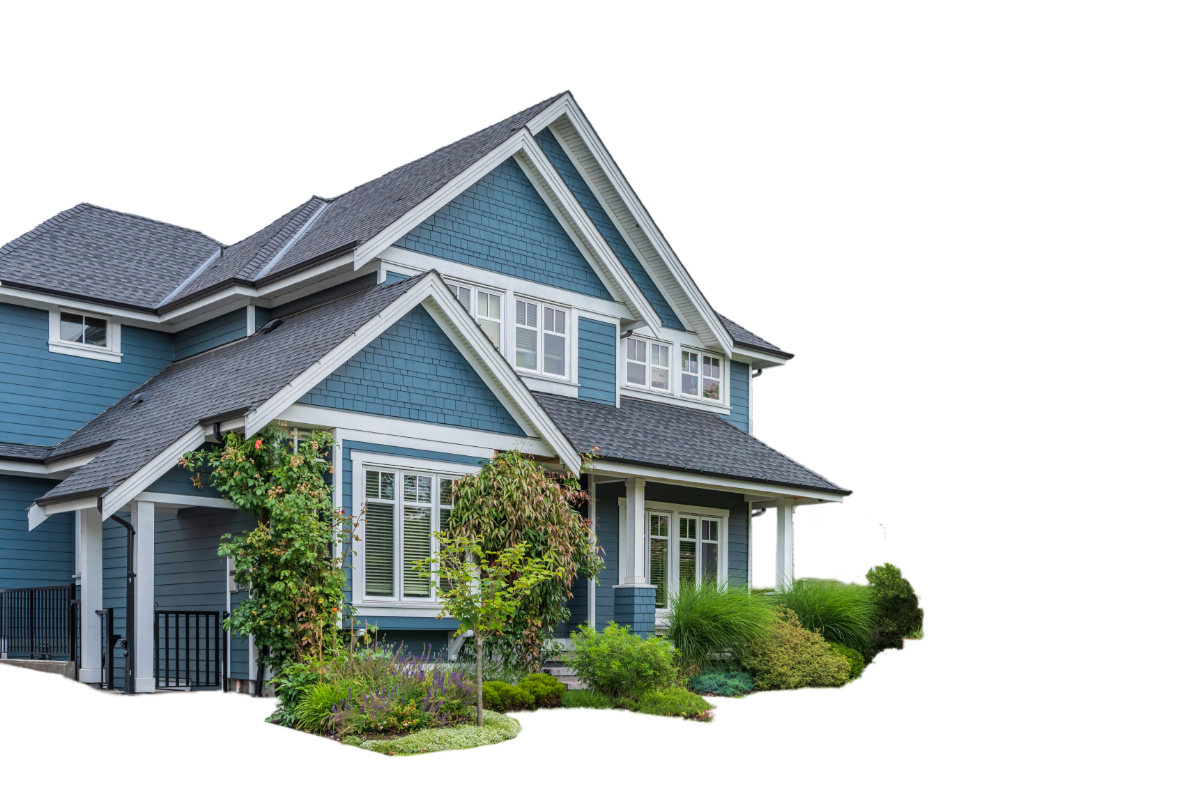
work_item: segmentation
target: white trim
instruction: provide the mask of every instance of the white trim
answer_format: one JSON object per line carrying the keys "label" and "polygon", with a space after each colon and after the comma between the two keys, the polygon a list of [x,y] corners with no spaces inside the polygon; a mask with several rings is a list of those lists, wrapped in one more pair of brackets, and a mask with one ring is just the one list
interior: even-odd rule
{"label": "white trim", "polygon": [[532,391],[538,391],[576,398],[578,397],[579,383],[572,381],[561,380],[548,376],[525,372],[524,370],[516,370],[520,376]]}
{"label": "white trim", "polygon": [[203,507],[236,510],[235,504],[222,498],[155,492],[141,492],[134,498],[134,502],[147,502],[166,508]]}
{"label": "white trim", "polygon": [[780,588],[794,576],[794,509],[792,500],[788,497],[780,500],[776,510],[776,524],[777,528],[776,545],[776,588]]}
{"label": "white trim", "polygon": [[[650,538],[649,516],[651,512],[664,513],[670,516],[668,536],[667,599],[672,589],[679,584],[679,548],[680,516],[720,521],[718,544],[717,581],[726,582],[728,573],[730,526],[730,511],[726,509],[677,504],[646,500],[643,505],[642,516],[645,527],[646,553],[649,549],[648,542]],[[617,499],[620,512],[620,531],[619,540],[622,547],[626,540],[627,524],[627,504],[625,496]],[[702,541],[701,526],[696,533],[696,557],[697,575],[701,565],[700,549]],[[645,571],[646,584],[622,583],[619,585],[656,586],[650,579],[650,565],[646,556]],[[666,609],[658,609],[656,613],[660,614]],[[621,563],[624,555],[621,550]]]}
{"label": "white trim", "polygon": [[[56,306],[48,309],[48,350],[52,353],[74,356],[114,363],[120,363],[123,355],[121,351],[120,323],[113,319],[111,315],[98,313],[71,306]],[[63,311],[97,319],[102,319],[106,322],[105,346],[90,345],[61,340],[61,315]]]}
{"label": "white trim", "polygon": [[98,508],[100,497],[88,497],[73,500],[69,500],[42,506],[36,503],[32,504],[27,511],[30,532],[51,516],[55,514]]}
{"label": "white trim", "polygon": [[164,475],[177,463],[180,456],[201,446],[205,439],[205,428],[197,424],[191,429],[131,476],[105,493],[101,503],[101,518],[106,519],[123,507],[145,488]]}
{"label": "white trim", "polygon": [[342,439],[417,449],[434,450],[462,455],[478,455],[488,457],[496,450],[516,449],[533,455],[548,456],[556,455],[540,439],[530,437],[520,438],[489,432],[376,416],[360,413],[295,404],[286,409],[278,418],[302,426],[337,428]]}
{"label": "white trim", "polygon": [[728,407],[711,402],[692,399],[685,395],[680,397],[665,392],[642,388],[634,385],[620,385],[619,390],[623,395],[637,399],[643,399],[700,410],[723,415],[729,415],[732,410]]}
{"label": "white trim", "polygon": [[776,486],[743,480],[704,475],[694,475],[657,468],[597,460],[592,463],[592,472],[596,474],[624,478],[631,476],[646,477],[654,482],[734,492],[741,492],[773,498],[808,498],[821,502],[843,502],[841,495],[816,490]]}
{"label": "white trim", "polygon": [[155,508],[152,502],[133,502],[130,509],[130,520],[136,532],[134,539],[134,562],[132,569],[136,575],[135,608],[133,614],[135,658],[134,663],[134,691],[138,693],[151,693],[155,691],[155,677],[154,670],[157,660],[155,652],[155,579]]}
{"label": "white trim", "polygon": [[252,303],[246,307],[246,334],[247,338],[251,336],[255,333],[256,311],[257,306]]}
{"label": "white trim", "polygon": [[272,257],[253,278],[254,283],[263,279],[282,258],[300,239],[331,204],[322,201],[322,205],[313,212],[305,222]]}

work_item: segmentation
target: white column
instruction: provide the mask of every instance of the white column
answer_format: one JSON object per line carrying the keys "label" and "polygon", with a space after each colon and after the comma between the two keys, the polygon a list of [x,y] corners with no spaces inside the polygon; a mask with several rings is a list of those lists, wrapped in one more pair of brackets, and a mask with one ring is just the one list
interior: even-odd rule
{"label": "white column", "polygon": [[134,692],[154,692],[154,623],[155,577],[154,563],[155,539],[154,503],[134,502],[131,506],[131,520],[136,530],[134,558],[134,571],[136,575],[136,608],[134,613],[135,655]]}
{"label": "white column", "polygon": [[792,498],[783,498],[778,501],[777,512],[776,588],[780,589],[791,580],[794,574],[794,535],[793,516],[794,506]]}
{"label": "white column", "polygon": [[627,547],[626,556],[623,560],[627,574],[621,576],[621,584],[647,584],[646,553],[645,486],[646,480],[642,478],[626,478],[625,525],[625,542],[620,543],[622,547]]}
{"label": "white column", "polygon": [[80,576],[80,667],[79,680],[84,683],[100,683],[102,678],[101,661],[101,619],[95,612],[103,607],[103,594],[102,590],[103,572],[102,558],[103,544],[102,523],[98,509],[86,509],[79,512],[80,538],[76,569]]}

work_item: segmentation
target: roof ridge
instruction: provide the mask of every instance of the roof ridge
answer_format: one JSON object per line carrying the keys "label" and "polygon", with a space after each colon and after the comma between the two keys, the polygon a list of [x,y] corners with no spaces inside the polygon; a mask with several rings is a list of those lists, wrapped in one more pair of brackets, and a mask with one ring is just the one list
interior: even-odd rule
{"label": "roof ridge", "polygon": [[37,226],[0,247],[0,256],[6,255],[33,240],[65,220],[78,214],[86,207],[92,207],[87,203],[80,203],[73,207],[60,212],[54,216],[38,224]]}
{"label": "roof ridge", "polygon": [[238,273],[239,277],[254,279],[263,265],[268,265],[273,257],[289,245],[299,232],[327,202],[313,195],[310,199],[295,210],[287,221],[254,255]]}

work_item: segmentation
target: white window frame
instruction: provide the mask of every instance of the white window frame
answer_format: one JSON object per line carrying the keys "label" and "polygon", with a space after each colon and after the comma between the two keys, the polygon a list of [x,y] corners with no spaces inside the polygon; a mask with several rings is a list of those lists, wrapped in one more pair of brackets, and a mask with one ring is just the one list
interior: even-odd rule
{"label": "white window frame", "polygon": [[[685,399],[723,406],[730,404],[727,397],[727,378],[730,374],[730,367],[725,366],[728,361],[726,357],[697,348],[684,345],[679,345],[679,367],[678,396]],[[704,359],[715,359],[719,365],[719,376],[715,379],[718,383],[719,395],[715,398],[705,397],[703,393],[703,384],[706,377]],[[697,379],[697,394],[689,394],[683,390],[683,375],[694,375]],[[698,373],[683,372],[686,362],[685,353],[694,354],[697,358]]]}
{"label": "white window frame", "polygon": [[[623,386],[635,390],[649,392],[660,395],[676,396],[679,382],[674,380],[680,365],[680,357],[676,354],[681,351],[678,343],[644,336],[634,335],[621,340],[622,351],[620,360],[622,371],[621,382]],[[630,363],[644,364],[646,384],[636,384],[628,381],[628,365],[630,361],[627,354],[629,342],[640,342],[645,344],[645,362],[634,361]],[[667,386],[663,389],[653,388],[652,370],[656,367],[653,363],[653,350],[654,346],[669,348],[666,367],[667,373]]]}
{"label": "white window frame", "polygon": [[[537,310],[537,326],[520,325],[515,310],[512,316],[513,344],[511,363],[520,374],[533,375],[547,380],[572,383],[575,344],[573,310],[570,306],[541,300],[517,293],[514,297],[513,309],[517,309],[519,303],[536,306]],[[561,335],[564,339],[564,371],[560,374],[545,371],[545,312],[547,308],[564,315],[565,323],[565,333],[548,332],[552,335]],[[536,369],[517,365],[516,333],[518,329],[536,330]]]}
{"label": "white window frame", "polygon": [[[446,282],[455,296],[461,301],[458,289],[466,289],[470,291],[470,304],[463,303],[472,319],[481,324],[481,320],[498,323],[499,331],[499,342],[495,345],[502,354],[504,350],[505,334],[504,308],[507,304],[505,291],[479,284],[459,280],[455,278],[447,278]],[[478,312],[478,297],[480,292],[484,292],[493,297],[498,298],[500,315],[498,318],[491,316],[480,316]]]}
{"label": "white window frame", "polygon": [[[702,529],[701,521],[705,519],[717,521],[719,525],[717,581],[727,582],[728,568],[729,528],[730,510],[646,501],[645,506],[645,565],[648,572],[651,555],[650,514],[667,514],[670,518],[669,526],[668,565],[667,607],[655,609],[659,620],[668,610],[668,599],[679,583],[679,544],[680,520],[683,516],[699,519],[696,542],[696,569],[701,581],[702,567],[701,555]],[[619,516],[619,542],[625,542],[626,513],[626,498],[618,498]],[[620,553],[618,557],[622,565],[627,554]]]}
{"label": "white window frame", "polygon": [[[353,542],[351,563],[353,605],[363,607],[406,609],[419,611],[421,616],[434,616],[442,607],[438,600],[439,580],[433,578],[429,597],[403,597],[403,550],[402,512],[403,474],[432,477],[431,530],[437,530],[440,524],[440,501],[438,487],[438,479],[457,479],[469,474],[476,474],[481,467],[449,462],[440,462],[406,458],[354,451],[351,456],[353,470],[352,481],[353,506],[347,510],[357,518],[365,510],[367,470],[397,473],[395,508],[395,554],[393,594],[388,596],[366,595],[365,584],[365,523],[364,518],[356,533],[361,541]],[[430,549],[431,555],[437,553],[437,544],[434,536]]]}
{"label": "white window frame", "polygon": [[[53,353],[75,356],[114,363],[121,363],[122,355],[120,344],[120,325],[108,315],[66,307],[53,307],[49,312],[48,349]],[[74,314],[103,320],[107,323],[106,346],[99,346],[61,340],[61,313]]]}

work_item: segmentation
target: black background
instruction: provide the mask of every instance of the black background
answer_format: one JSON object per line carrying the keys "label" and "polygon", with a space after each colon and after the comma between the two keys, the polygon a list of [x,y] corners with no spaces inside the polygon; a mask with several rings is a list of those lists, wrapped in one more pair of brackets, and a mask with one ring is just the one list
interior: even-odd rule
{"label": "black background", "polygon": [[[856,492],[845,504],[806,509],[796,524],[799,575],[858,575],[888,557],[901,566],[923,596],[933,639],[887,657],[847,691],[793,693],[725,703],[714,729],[597,713],[587,717],[587,727],[618,734],[625,724],[684,743],[748,747],[754,726],[791,722],[806,713],[841,714],[869,694],[871,701],[928,684],[927,648],[933,647],[937,602],[931,592],[930,555],[937,548],[933,480],[922,463],[931,433],[917,408],[943,404],[943,399],[918,400],[920,380],[940,368],[927,310],[938,297],[926,265],[941,266],[927,245],[949,198],[928,200],[952,173],[933,151],[946,132],[931,98],[861,85],[852,93],[786,84],[683,84],[666,91],[612,91],[603,83],[573,85],[574,93],[671,242],[716,308],[799,356],[756,382],[756,436]],[[3,242],[80,199],[190,226],[232,243],[314,194],[334,195],[566,87],[563,83],[519,89],[459,86],[452,92],[419,92],[402,102],[389,102],[378,93],[321,84],[323,103],[309,87],[230,86],[222,98],[181,90],[151,102],[141,95],[86,96],[86,104],[41,108],[8,128]],[[126,719],[139,742],[152,747],[149,726],[185,712],[193,724],[170,728],[170,746],[204,746],[208,732],[220,731],[220,741],[286,748],[293,754],[331,755],[329,745],[252,725],[266,712],[266,704],[228,696],[111,701],[56,679],[3,669],[0,679],[15,690],[27,688],[57,704],[66,696],[80,719],[116,721],[132,705],[147,716]],[[571,715],[526,716],[521,745],[549,746],[578,728]],[[755,575],[757,583],[773,583],[773,514],[755,522]]]}

